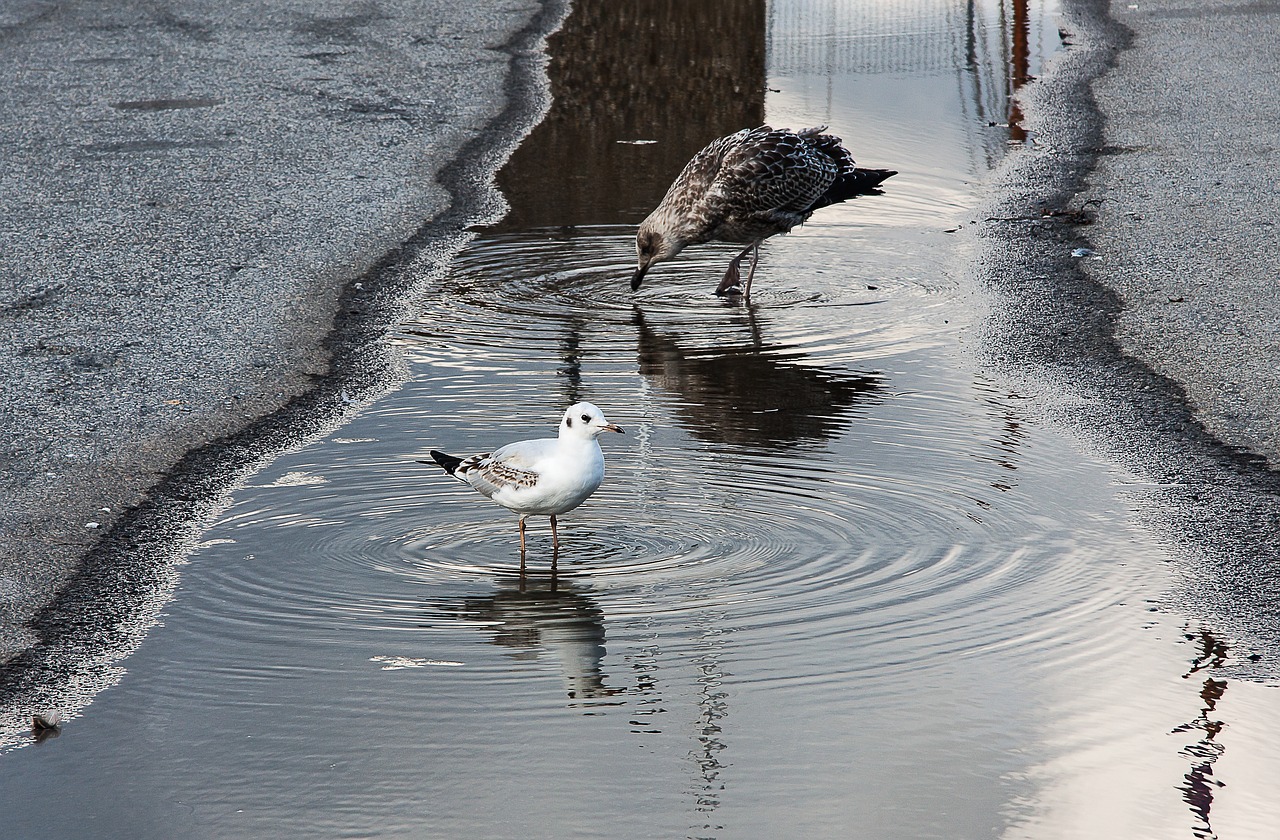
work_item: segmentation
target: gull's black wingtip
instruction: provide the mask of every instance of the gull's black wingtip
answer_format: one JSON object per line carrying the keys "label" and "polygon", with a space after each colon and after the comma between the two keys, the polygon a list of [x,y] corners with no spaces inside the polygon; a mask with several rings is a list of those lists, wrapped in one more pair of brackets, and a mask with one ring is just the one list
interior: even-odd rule
{"label": "gull's black wingtip", "polygon": [[823,196],[819,198],[809,210],[809,212],[862,195],[877,195],[882,194],[879,187],[882,182],[898,174],[897,170],[864,168],[858,167],[854,171],[841,174]]}
{"label": "gull's black wingtip", "polygon": [[[463,459],[437,450],[431,450],[430,455],[434,462],[446,471],[447,474],[454,475],[459,465],[462,463]],[[432,463],[427,461],[423,460],[419,463]]]}

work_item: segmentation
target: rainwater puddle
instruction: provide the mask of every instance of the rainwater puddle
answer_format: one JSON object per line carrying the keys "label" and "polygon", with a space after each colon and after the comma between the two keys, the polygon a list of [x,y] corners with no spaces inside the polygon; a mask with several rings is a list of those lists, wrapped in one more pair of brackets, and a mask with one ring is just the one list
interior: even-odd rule
{"label": "rainwater puddle", "polygon": [[[1028,418],[1026,401],[988,376],[976,359],[984,297],[962,281],[975,184],[1020,136],[1008,92],[1057,47],[1056,10],[1041,3],[672,4],[674,40],[648,84],[636,86],[633,48],[613,30],[634,23],[632,5],[580,4],[552,44],[553,110],[499,177],[513,212],[469,245],[399,333],[410,377],[337,432],[277,461],[242,490],[184,569],[178,593],[118,685],[71,723],[58,741],[8,755],[3,798],[25,837],[64,837],[91,823],[97,837],[778,838],[1174,837],[1208,825],[1215,732],[1213,690],[1192,668],[1214,644],[1147,606],[1167,585],[1161,550],[1130,522],[1129,477]],[[689,155],[712,137],[764,121],[796,127],[828,122],[866,165],[901,169],[883,193],[822,211],[805,227],[765,245],[751,306],[711,295],[733,249],[697,246],[629,292],[635,227]],[[520,580],[514,517],[418,460],[432,447],[464,455],[553,431],[565,404],[592,400],[628,433],[603,440],[609,472],[599,493],[561,521],[562,550],[553,555],[545,520],[532,520],[528,577]],[[1261,686],[1227,694],[1263,731],[1274,722]],[[1244,786],[1227,818],[1251,827],[1258,807]],[[696,57],[713,82],[671,89]],[[73,790],[76,806],[38,807],[51,793]]]}

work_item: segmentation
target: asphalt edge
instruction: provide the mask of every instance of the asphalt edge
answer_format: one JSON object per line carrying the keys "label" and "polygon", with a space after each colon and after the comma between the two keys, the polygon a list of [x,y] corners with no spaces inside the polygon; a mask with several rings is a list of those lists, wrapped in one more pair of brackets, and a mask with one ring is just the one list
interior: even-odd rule
{"label": "asphalt edge", "polygon": [[1280,477],[1263,456],[1221,442],[1198,419],[1183,387],[1125,352],[1117,339],[1117,322],[1125,304],[1117,293],[1083,268],[1091,248],[1089,233],[1094,211],[1082,201],[1101,156],[1117,152],[1105,145],[1105,122],[1091,90],[1094,81],[1115,67],[1116,56],[1133,43],[1134,33],[1111,16],[1107,0],[1063,0],[1068,47],[1039,81],[1023,90],[1021,98],[1036,142],[1033,147],[1010,156],[993,180],[992,196],[982,210],[973,280],[993,295],[992,314],[984,329],[985,360],[1033,399],[1029,412],[1044,415],[1147,482],[1133,493],[1139,518],[1178,559],[1185,581],[1156,606],[1213,626],[1237,646],[1231,669],[1238,676],[1265,678],[1279,673],[1280,613],[1276,575],[1249,557],[1280,558]]}
{"label": "asphalt edge", "polygon": [[56,712],[66,721],[124,674],[120,662],[138,647],[170,597],[186,557],[198,544],[199,535],[226,504],[238,484],[278,456],[340,426],[360,408],[393,389],[406,376],[401,358],[388,339],[394,326],[406,318],[419,292],[446,272],[452,259],[474,235],[473,227],[500,219],[506,208],[493,180],[499,167],[545,115],[550,102],[544,43],[568,16],[569,0],[541,0],[541,7],[529,24],[493,50],[509,55],[504,108],[442,168],[436,180],[450,195],[449,207],[363,273],[346,279],[324,348],[330,357],[328,373],[273,413],[249,422],[244,428],[187,452],[146,494],[144,501],[126,512],[86,551],[81,568],[29,624],[38,641],[0,666],[0,751],[29,743],[31,714]]}

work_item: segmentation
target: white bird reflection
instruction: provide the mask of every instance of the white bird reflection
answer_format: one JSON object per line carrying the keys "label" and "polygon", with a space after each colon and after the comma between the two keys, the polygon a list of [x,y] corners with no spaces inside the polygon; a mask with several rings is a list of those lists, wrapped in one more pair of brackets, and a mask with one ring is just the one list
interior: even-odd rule
{"label": "white bird reflection", "polygon": [[602,662],[606,654],[603,612],[582,588],[573,586],[553,573],[550,577],[525,576],[502,586],[492,595],[465,599],[460,603],[443,609],[467,621],[483,624],[482,629],[492,633],[491,643],[512,650],[515,659],[536,660],[548,653],[558,664],[567,694],[574,706],[622,705],[623,700],[608,700],[624,691],[605,685]]}

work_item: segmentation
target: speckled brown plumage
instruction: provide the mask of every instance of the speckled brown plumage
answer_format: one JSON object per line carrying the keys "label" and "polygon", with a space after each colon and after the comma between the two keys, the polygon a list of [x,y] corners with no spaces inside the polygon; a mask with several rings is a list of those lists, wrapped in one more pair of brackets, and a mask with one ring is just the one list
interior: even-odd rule
{"label": "speckled brown plumage", "polygon": [[[748,245],[731,264],[717,293],[733,290],[737,286],[739,261],[748,253],[758,253],[758,244],[770,236],[786,232],[807,220],[816,209],[873,191],[883,180],[897,173],[892,170],[858,168],[842,141],[823,126],[796,131],[765,126],[740,131],[712,142],[692,158],[672,184],[661,203],[641,225],[637,237],[638,266],[631,285],[637,290],[649,266],[672,258],[688,245],[716,241]],[[749,297],[751,274],[743,294]]]}
{"label": "speckled brown plumage", "polygon": [[538,477],[536,473],[516,467],[505,461],[493,460],[491,454],[486,453],[465,458],[456,468],[456,472],[474,486],[482,486],[491,493],[508,488],[526,488],[535,486]]}

